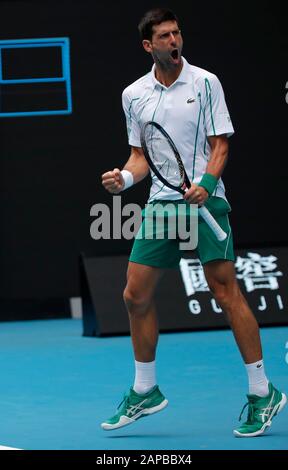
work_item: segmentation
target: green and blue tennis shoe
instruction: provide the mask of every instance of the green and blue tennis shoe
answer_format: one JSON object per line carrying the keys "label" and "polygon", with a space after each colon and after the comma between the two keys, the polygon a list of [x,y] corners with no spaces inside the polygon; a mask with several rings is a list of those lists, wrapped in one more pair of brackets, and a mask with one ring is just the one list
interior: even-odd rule
{"label": "green and blue tennis shoe", "polygon": [[234,430],[234,435],[237,437],[255,437],[261,435],[267,428],[271,426],[272,420],[283,408],[287,401],[286,395],[277,390],[270,382],[269,385],[269,394],[265,397],[260,397],[256,395],[247,395],[248,401],[243,408],[238,421],[240,421],[245,408],[248,407],[248,412],[247,421],[243,423],[240,427]]}
{"label": "green and blue tennis shoe", "polygon": [[116,414],[105,422],[101,424],[102,429],[107,430],[113,430],[133,423],[138,419],[155,413],[167,407],[168,401],[160,391],[158,385],[155,385],[150,391],[145,394],[137,394],[131,386],[129,393],[124,396],[124,398],[118,407]]}

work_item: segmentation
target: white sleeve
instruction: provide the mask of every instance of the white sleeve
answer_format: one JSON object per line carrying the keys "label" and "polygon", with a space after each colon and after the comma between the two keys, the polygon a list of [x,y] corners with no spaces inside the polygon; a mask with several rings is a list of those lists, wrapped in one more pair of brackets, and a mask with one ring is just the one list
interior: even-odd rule
{"label": "white sleeve", "polygon": [[215,136],[223,134],[227,134],[227,137],[230,137],[234,132],[233,126],[231,120],[227,107],[224,94],[223,89],[219,80],[214,74],[210,79],[206,78],[205,81],[205,92],[206,96],[205,109],[205,123],[207,134],[207,136]]}
{"label": "white sleeve", "polygon": [[131,146],[141,147],[140,138],[140,127],[137,120],[133,107],[135,104],[136,99],[133,99],[128,92],[126,88],[122,95],[122,104],[126,119],[127,130],[128,136],[128,141]]}

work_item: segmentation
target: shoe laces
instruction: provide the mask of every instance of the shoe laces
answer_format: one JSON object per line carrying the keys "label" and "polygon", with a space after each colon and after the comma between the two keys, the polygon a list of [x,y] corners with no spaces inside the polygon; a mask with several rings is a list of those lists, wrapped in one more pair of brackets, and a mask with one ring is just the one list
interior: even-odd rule
{"label": "shoe laces", "polygon": [[248,406],[248,409],[247,422],[253,422],[254,420],[255,409],[254,405],[251,402],[247,402],[243,407],[240,414],[239,419],[240,422],[243,414],[243,413],[247,406]]}
{"label": "shoe laces", "polygon": [[121,407],[124,402],[125,404],[125,406],[128,407],[129,403],[129,394],[125,393],[122,400],[119,404],[117,408],[118,411]]}

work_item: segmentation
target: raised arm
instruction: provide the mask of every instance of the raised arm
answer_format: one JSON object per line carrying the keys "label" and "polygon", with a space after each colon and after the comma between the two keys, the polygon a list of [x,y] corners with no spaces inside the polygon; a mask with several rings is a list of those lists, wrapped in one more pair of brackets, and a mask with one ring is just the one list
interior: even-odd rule
{"label": "raised arm", "polygon": [[[149,172],[149,168],[143,153],[142,148],[138,147],[131,147],[131,153],[129,158],[123,169],[131,173],[133,177],[133,185],[139,182],[146,177]],[[109,192],[113,194],[117,194],[125,189],[125,182],[122,174],[119,168],[115,168],[114,170],[106,172],[102,176],[102,183],[105,189]]]}

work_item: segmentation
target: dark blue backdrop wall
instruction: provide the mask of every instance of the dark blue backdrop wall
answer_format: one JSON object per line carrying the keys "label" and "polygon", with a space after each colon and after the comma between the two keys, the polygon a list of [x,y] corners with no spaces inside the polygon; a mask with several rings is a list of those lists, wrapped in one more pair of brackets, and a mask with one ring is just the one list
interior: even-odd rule
{"label": "dark blue backdrop wall", "polygon": [[[166,5],[174,9],[180,18],[184,41],[183,55],[192,63],[216,73],[222,82],[236,133],[230,144],[230,160],[223,176],[233,211],[231,215],[236,247],[251,246],[286,245],[287,239],[281,214],[286,211],[288,170],[285,164],[288,105],[286,101],[288,34],[281,8],[274,2],[250,2],[249,7],[241,2],[195,2],[163,1],[138,3],[134,1],[54,2],[0,1],[0,39],[46,38],[66,36],[70,38],[73,111],[72,115],[13,118],[0,118],[0,245],[0,295],[1,299],[66,298],[79,295],[78,268],[79,253],[104,254],[128,253],[132,242],[121,240],[92,241],[89,231],[91,223],[90,207],[97,202],[111,204],[111,198],[100,185],[100,176],[104,171],[124,164],[129,153],[124,118],[121,106],[121,94],[124,87],[148,71],[152,65],[150,57],[142,50],[136,25],[144,11],[155,5]],[[143,182],[123,195],[124,202],[137,202],[144,205],[148,192],[147,182]]]}

